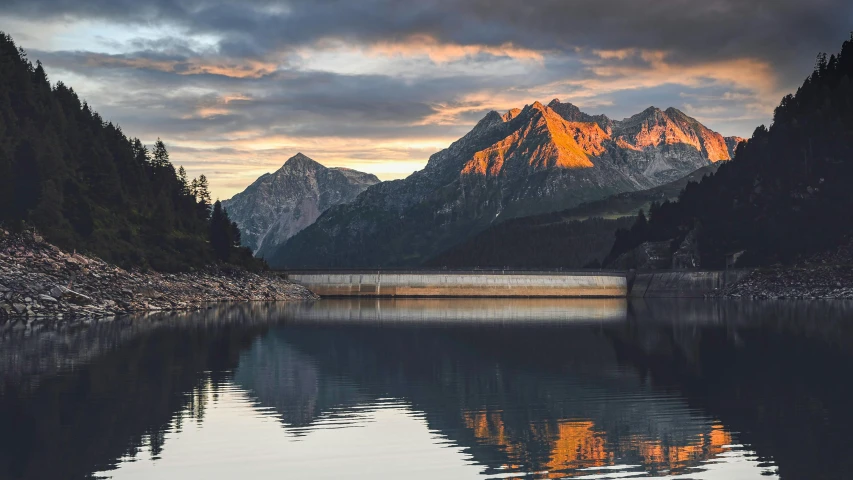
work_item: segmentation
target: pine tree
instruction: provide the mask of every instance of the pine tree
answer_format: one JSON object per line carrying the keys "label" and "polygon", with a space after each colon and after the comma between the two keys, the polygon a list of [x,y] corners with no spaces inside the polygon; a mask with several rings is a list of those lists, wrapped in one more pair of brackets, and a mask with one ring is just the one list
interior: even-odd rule
{"label": "pine tree", "polygon": [[210,241],[217,258],[222,261],[226,261],[229,259],[232,246],[231,231],[231,225],[227,216],[222,207],[221,202],[218,200],[214,203],[209,222],[210,227]]}
{"label": "pine tree", "polygon": [[15,205],[12,211],[12,223],[18,223],[27,220],[30,210],[36,207],[41,196],[41,177],[38,167],[36,152],[31,142],[26,139],[19,143],[15,151],[12,169]]}
{"label": "pine tree", "polygon": [[198,177],[197,181],[198,182],[194,184],[195,188],[195,194],[198,202],[206,207],[210,206],[211,202],[211,196],[209,190],[209,184],[206,176],[203,174]]}
{"label": "pine tree", "polygon": [[155,143],[155,145],[152,154],[153,158],[152,163],[156,168],[164,168],[170,165],[169,154],[167,150],[165,145],[159,137]]}
{"label": "pine tree", "polygon": [[[231,227],[231,231],[230,235],[232,240],[232,246],[236,248],[241,247],[241,240],[242,242],[240,230],[238,224],[235,222],[231,222],[230,229]],[[225,212],[226,218],[228,218],[227,211]]]}
{"label": "pine tree", "polygon": [[151,159],[150,154],[146,146],[137,138],[134,138],[132,144],[132,154],[134,158],[138,165],[148,165],[151,163]]}
{"label": "pine tree", "polygon": [[15,193],[13,180],[12,163],[4,149],[0,146],[0,220],[12,217],[16,206],[14,193]]}
{"label": "pine tree", "polygon": [[178,177],[181,187],[182,195],[190,195],[190,187],[188,183],[187,174],[183,166],[180,166],[178,170]]}
{"label": "pine tree", "polygon": [[198,178],[193,178],[190,185],[190,194],[193,198],[197,200],[198,198],[199,186],[199,182]]}

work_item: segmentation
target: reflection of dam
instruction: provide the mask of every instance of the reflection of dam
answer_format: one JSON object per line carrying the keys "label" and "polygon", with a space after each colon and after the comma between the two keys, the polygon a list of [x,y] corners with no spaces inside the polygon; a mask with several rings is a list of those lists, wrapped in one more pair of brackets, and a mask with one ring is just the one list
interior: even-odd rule
{"label": "reflection of dam", "polygon": [[330,272],[318,271],[308,272],[289,272],[283,275],[286,279],[305,286],[321,296],[397,297],[626,297],[628,292],[627,279],[623,273],[580,272],[491,271],[451,272],[429,271],[396,272],[390,271]]}
{"label": "reflection of dam", "polygon": [[559,322],[596,322],[625,320],[627,313],[627,300],[614,298],[586,299],[521,298],[500,300],[480,298],[431,299],[421,298],[372,299],[366,298],[334,298],[312,303],[296,303],[287,305],[288,318],[302,321],[355,322],[410,323],[503,323],[508,322],[529,324]]}

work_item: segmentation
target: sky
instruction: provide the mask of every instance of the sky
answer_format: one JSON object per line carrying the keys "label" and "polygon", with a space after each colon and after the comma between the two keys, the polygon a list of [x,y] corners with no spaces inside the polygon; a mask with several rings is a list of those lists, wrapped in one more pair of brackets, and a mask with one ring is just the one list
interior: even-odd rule
{"label": "sky", "polygon": [[423,167],[429,156],[465,134],[484,114],[557,98],[580,106],[585,112],[623,119],[650,106],[679,108],[724,135],[750,136],[756,126],[771,123],[773,108],[811,73],[818,52],[835,53],[853,29],[853,1],[837,0],[220,0],[0,0],[0,28],[28,51],[29,59],[42,61],[52,82],[61,81],[74,88],[98,113],[149,145],[162,137],[176,165],[184,165],[190,175],[207,174],[214,197],[229,198],[264,173],[273,171],[299,151],[330,167],[348,167],[377,174],[383,180],[402,178]]}

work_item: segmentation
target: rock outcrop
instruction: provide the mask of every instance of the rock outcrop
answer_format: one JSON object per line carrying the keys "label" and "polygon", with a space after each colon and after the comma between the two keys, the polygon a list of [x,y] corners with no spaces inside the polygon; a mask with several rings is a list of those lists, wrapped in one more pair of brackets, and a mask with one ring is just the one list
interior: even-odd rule
{"label": "rock outcrop", "polygon": [[846,243],[836,249],[823,253],[810,256],[806,260],[790,266],[775,266],[754,270],[744,278],[728,287],[721,295],[728,297],[766,299],[771,298],[794,299],[853,299],[853,239],[849,239]]}
{"label": "rock outcrop", "polygon": [[663,242],[646,242],[631,250],[619,256],[610,263],[606,267],[610,269],[623,270],[635,269],[642,270],[653,270],[668,269],[672,267],[672,254],[670,250],[670,244],[667,240]]}
{"label": "rock outcrop", "polygon": [[243,244],[262,257],[276,249],[294,235],[311,224],[329,207],[350,202],[367,188],[380,182],[376,176],[344,168],[328,168],[300,153],[289,159],[277,172],[264,174],[246,189],[232,198],[222,202],[232,220],[239,225]]}
{"label": "rock outcrop", "polygon": [[613,121],[602,115],[587,115],[573,105],[555,100],[546,106],[538,102],[503,114],[489,112],[467,135],[432,156],[424,169],[403,180],[383,183],[369,188],[353,202],[334,207],[272,255],[265,256],[273,267],[337,267],[414,266],[445,250],[468,239],[492,224],[508,219],[558,211],[623,192],[644,190],[672,182],[702,167],[730,159],[727,139],[676,109],[661,110],[653,107],[625,120]]}
{"label": "rock outcrop", "polygon": [[729,137],[725,137],[726,145],[728,149],[730,157],[734,159],[737,147],[742,143],[749,141],[744,138],[736,136],[731,136]]}
{"label": "rock outcrop", "polygon": [[273,274],[256,274],[243,271],[212,268],[203,272],[168,274],[153,272],[127,271],[97,259],[74,253],[67,253],[47,243],[37,233],[13,234],[0,230],[0,323],[12,318],[56,317],[75,318],[97,318],[135,312],[182,310],[195,310],[215,302],[244,301],[283,301],[313,299],[315,295],[303,287],[288,282]]}

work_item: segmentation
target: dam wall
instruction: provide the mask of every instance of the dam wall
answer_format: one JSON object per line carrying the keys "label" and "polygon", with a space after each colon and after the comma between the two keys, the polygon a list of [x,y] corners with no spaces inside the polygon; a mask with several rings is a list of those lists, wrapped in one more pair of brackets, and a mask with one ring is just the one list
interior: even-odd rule
{"label": "dam wall", "polygon": [[624,273],[580,272],[490,271],[459,272],[455,271],[422,271],[400,272],[387,271],[335,272],[316,271],[312,272],[287,272],[281,274],[285,279],[304,286],[321,296],[338,297],[560,297],[568,298],[623,297],[628,296],[628,282]]}
{"label": "dam wall", "polygon": [[628,275],[629,291],[628,296],[634,298],[700,298],[712,295],[720,291],[728,285],[736,282],[752,271],[739,269],[724,271],[673,271],[645,272]]}

